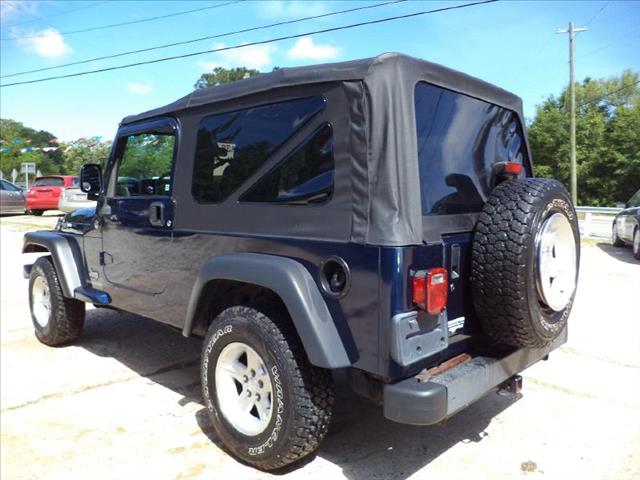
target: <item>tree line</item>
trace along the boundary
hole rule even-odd
[[[612,206],[625,201],[640,187],[640,73],[627,70],[618,75],[607,79],[588,78],[576,84],[576,113],[578,192],[578,204],[593,206]],[[3,118],[0,122],[0,169],[7,178],[14,168],[19,172],[21,162],[35,162],[39,170],[45,174],[77,174],[83,163],[103,163],[109,153],[111,142],[95,138],[84,138],[62,143],[51,133],[43,130],[37,131],[13,120]],[[566,87],[558,96],[552,95],[537,106],[534,118],[528,121],[528,134],[536,176],[558,179],[569,187],[569,91]],[[245,68],[226,69],[217,66],[212,72],[203,74],[193,87],[197,89],[214,87],[221,84],[259,75],[258,71]]]
[[[58,174],[77,175],[82,165],[86,163],[98,163],[103,164],[108,157],[111,146],[111,141],[103,141],[99,137],[87,138],[82,138],[66,142],[62,142],[50,132],[42,130],[38,131],[14,120],[8,119],[0,119],[0,170],[5,178],[11,179],[11,172],[15,169],[19,174],[17,181],[23,181],[24,177],[20,172],[22,162],[36,163],[36,169],[44,174]]]

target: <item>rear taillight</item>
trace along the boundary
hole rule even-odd
[[[413,303],[420,308],[427,311],[429,314],[436,315],[441,313],[446,309],[448,294],[448,273],[446,269],[440,267],[427,270],[417,271],[414,275],[412,281],[412,287]]]

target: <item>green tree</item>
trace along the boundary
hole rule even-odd
[[[578,203],[582,205],[611,206],[630,197],[640,186],[640,73],[625,70],[621,75],[607,79],[595,80],[588,78],[576,85],[576,132],[578,176]],[[565,88],[559,97],[551,96],[537,107],[535,116],[528,129],[529,137],[536,175],[558,179],[568,186],[569,180],[569,88]]]
[[[111,142],[103,142],[98,138],[90,139],[83,138],[67,143],[64,152],[64,167],[65,173],[73,175],[79,174],[80,169],[83,164],[90,163],[96,163],[104,166],[109,155],[111,146]]]
[[[228,69],[221,67],[215,67],[211,73],[203,73],[194,85],[195,90],[223,84],[229,83],[246,78],[254,77],[260,74],[258,70],[246,68],[247,67],[239,67]]]
[[[64,159],[57,140],[52,133],[43,130],[37,131],[11,119],[0,119],[0,169],[6,177],[10,178],[11,171],[15,169],[20,172],[21,163],[26,162],[36,163],[36,168],[42,172],[49,174],[64,173]],[[18,178],[21,181],[25,179],[21,173]]]

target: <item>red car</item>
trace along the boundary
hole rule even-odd
[[[30,214],[40,216],[47,210],[58,210],[58,203],[64,188],[78,187],[80,179],[76,176],[51,176],[37,177],[28,190],[26,202],[27,209]]]

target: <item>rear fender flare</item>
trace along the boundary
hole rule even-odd
[[[250,253],[233,253],[210,258],[202,265],[191,294],[183,331],[184,336],[190,336],[194,324],[203,291],[208,282],[215,280],[229,280],[257,285],[269,289],[280,297],[287,309],[311,363],[322,368],[343,368],[352,364],[327,306],[312,276],[302,264],[289,258],[270,255]]]

